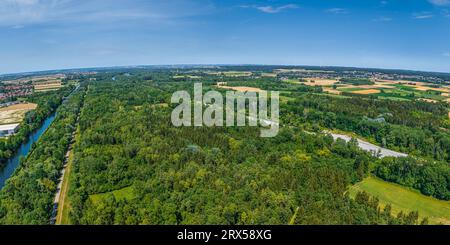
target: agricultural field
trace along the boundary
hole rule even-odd
[[[369,177],[351,187],[349,191],[351,196],[355,196],[358,191],[364,191],[371,195],[378,197],[380,201],[382,208],[388,203],[391,204],[393,214],[396,215],[401,211],[405,213],[412,211],[419,211],[420,217],[428,217],[431,224],[450,224],[450,201],[445,201],[423,195],[418,192],[396,184],[384,181],[374,177]]]
[[[227,83],[219,83],[215,86],[219,88],[233,90],[243,92],[259,92],[263,91],[262,89],[254,87],[240,86],[228,86],[224,85]]]
[[[310,86],[321,86],[324,92],[330,94],[339,95],[344,92],[347,93],[363,95],[375,95],[382,99],[390,99],[398,101],[400,100],[409,101],[417,99],[427,102],[434,103],[441,101],[450,102],[450,92],[448,87],[436,88],[435,85],[422,82],[416,82],[401,80],[396,81],[392,80],[376,80],[368,81],[374,84],[371,84],[355,85],[350,82],[345,82],[347,83],[340,82],[338,78],[334,79],[304,78],[305,82],[300,82],[296,79],[286,79],[285,82],[296,84],[302,84]],[[355,84],[356,84],[360,80],[355,80]]]
[[[33,81],[34,86],[34,90],[37,92],[42,92],[51,90],[55,90],[61,88],[62,86],[61,80],[44,80],[46,81],[34,82]]]
[[[18,103],[20,104],[16,104],[0,108],[0,124],[4,124],[17,123],[21,122],[25,116],[26,112],[33,110],[37,108],[37,104],[31,103]]]

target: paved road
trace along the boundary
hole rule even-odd
[[[366,151],[372,152],[373,155],[375,155],[379,152],[380,153],[379,157],[381,158],[390,156],[391,157],[404,157],[408,156],[407,154],[394,151],[384,148],[378,146],[362,140],[358,139],[357,138],[358,144],[358,146],[362,149]],[[348,142],[352,139],[349,136],[340,134],[330,133],[334,140],[341,139],[342,139],[347,142]]]

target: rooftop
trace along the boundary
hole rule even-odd
[[[0,125],[0,131],[7,130],[12,130],[18,127],[19,125],[19,123],[14,123],[16,124],[10,124]]]

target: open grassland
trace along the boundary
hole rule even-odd
[[[98,203],[102,201],[103,199],[107,198],[107,196],[112,194],[115,198],[117,201],[124,200],[132,200],[135,196],[133,186],[129,186],[127,187],[109,192],[96,194],[90,195],[89,197],[93,203]]]
[[[33,110],[37,108],[37,104],[31,103],[19,103],[21,104],[17,104],[5,107],[0,108],[0,124],[4,124],[17,123],[22,121],[25,116],[26,112]]]
[[[400,185],[388,182],[373,177],[369,177],[352,186],[349,191],[351,196],[355,196],[357,192],[364,191],[371,195],[379,198],[381,206],[383,207],[387,204],[391,204],[392,208],[393,214],[397,214],[401,211],[405,212],[418,211],[421,218],[428,217],[431,224],[450,224],[450,201],[444,201],[424,195],[415,190],[411,190]]]

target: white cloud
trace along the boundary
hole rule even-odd
[[[434,15],[430,12],[423,12],[419,13],[414,13],[413,16],[414,19],[429,19],[434,17]]]
[[[289,9],[295,9],[299,7],[295,4],[287,4],[285,5],[284,5],[276,7],[272,6],[268,6],[246,5],[240,6],[243,8],[253,8],[265,13],[273,14],[278,13],[284,10]]]
[[[427,1],[434,5],[441,6],[450,6],[450,0],[429,0]]]
[[[331,9],[327,9],[324,11],[328,13],[339,14],[346,14],[348,13],[347,9],[341,8],[329,8]]]
[[[189,1],[183,0],[161,1],[147,1],[131,0],[127,1],[111,0],[0,0],[0,26],[23,26],[32,24],[47,23],[55,23],[59,24],[63,23],[100,22],[109,22],[140,19],[144,20],[148,23],[152,22],[156,23],[169,22],[173,19],[207,13],[211,12],[214,7],[209,1]]]

